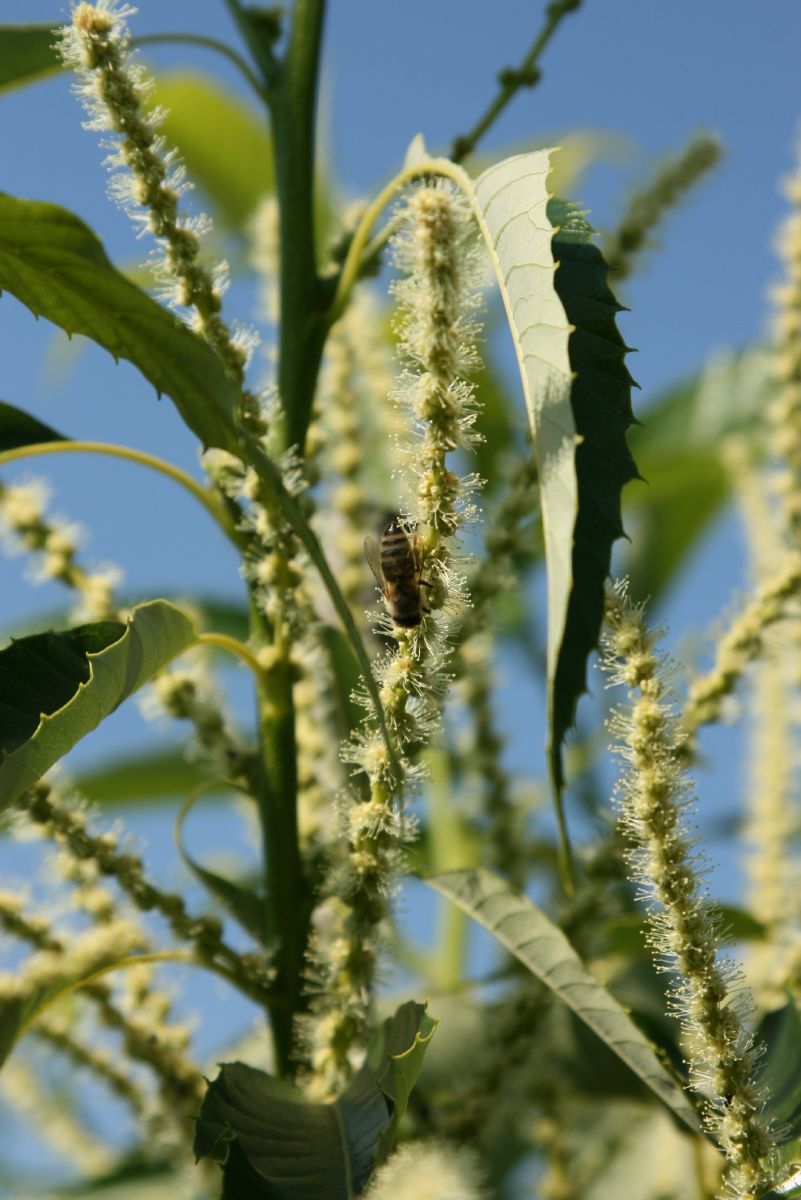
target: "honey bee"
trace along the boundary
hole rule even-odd
[[[401,518],[393,517],[384,530],[379,541],[371,537],[365,538],[364,547],[366,558],[380,588],[388,614],[396,625],[403,628],[417,627],[421,622],[422,615],[431,611],[423,602],[421,587],[431,587],[431,583],[422,578],[424,558],[422,545],[416,533],[407,526]]]

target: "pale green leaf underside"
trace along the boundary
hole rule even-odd
[[[125,700],[170,661],[196,641],[197,631],[189,616],[171,604],[158,599],[135,608],[121,638],[99,653],[87,655],[90,676],[61,708],[42,718],[34,733],[17,749],[0,760],[0,810],[15,800]]]
[[[578,504],[575,464],[575,427],[571,405],[571,370],[567,344],[572,331],[554,286],[553,228],[546,215],[551,150],[542,150],[507,159],[484,172],[474,183],[475,195],[481,210],[497,280],[505,306],[519,366],[539,470],[548,588],[548,624],[547,657],[550,696],[565,625],[572,580],[572,547]]]
[[[699,1127],[695,1113],[681,1089],[660,1063],[652,1046],[614,997],[587,970],[564,934],[544,913],[526,897],[514,892],[502,879],[483,869],[455,871],[428,878],[426,882],[457,905],[486,929],[587,1024],[687,1126],[696,1131]]]

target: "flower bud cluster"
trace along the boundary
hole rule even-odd
[[[753,1039],[746,1024],[746,998],[734,962],[720,956],[721,918],[701,883],[705,868],[687,831],[683,815],[691,799],[691,785],[675,753],[683,735],[665,687],[665,661],[655,649],[658,635],[646,629],[641,608],[630,603],[624,584],[608,592],[602,663],[612,685],[626,685],[630,698],[629,706],[617,708],[609,725],[615,739],[614,748],[627,765],[618,789],[622,828],[632,847],[631,866],[649,906],[650,942],[656,968],[671,974],[671,1002],[681,1021],[691,1086],[702,1098],[705,1123],[725,1154],[727,1195],[746,1198],[760,1195],[771,1186],[775,1161],[774,1141],[763,1111]]]
[[[77,593],[77,601],[71,612],[72,621],[78,623],[113,619],[117,614],[113,593],[121,580],[121,572],[114,566],[105,566],[89,572],[79,564],[78,553],[83,536],[81,525],[46,515],[49,491],[44,481],[35,480],[23,484],[9,485],[0,484],[0,521],[11,536],[7,545],[12,552],[22,548],[38,556],[34,578],[36,582],[58,581]]]
[[[243,744],[231,727],[211,677],[200,663],[192,666],[164,670],[154,680],[140,700],[140,707],[147,717],[156,717],[166,715],[172,719],[189,721],[193,728],[196,753],[217,777],[247,785],[253,766],[253,755]]]

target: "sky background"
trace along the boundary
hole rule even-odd
[[[642,0],[587,0],[582,10],[566,19],[541,61],[545,76],[534,92],[520,92],[482,144],[483,152],[500,156],[529,142],[557,144],[565,132],[592,129],[620,136],[617,157],[590,168],[577,198],[586,203],[596,229],[613,228],[630,189],[645,180],[660,156],[678,151],[700,129],[717,132],[725,148],[724,162],[663,225],[660,250],[651,253],[623,297],[631,309],[619,320],[626,340],[638,350],[629,363],[643,390],[634,400],[641,415],[662,387],[693,373],[716,348],[744,346],[761,338],[767,327],[767,292],[778,271],[771,243],[785,208],[779,185],[793,164],[801,101],[801,6],[791,0],[777,0],[768,8],[739,0],[680,0],[659,4]],[[367,0],[333,0],[325,34],[321,121],[332,172],[347,196],[368,197],[399,168],[411,137],[422,131],[431,150],[445,150],[454,136],[470,127],[494,95],[497,70],[520,60],[541,23],[544,4],[511,0],[465,4],[464,0],[405,0],[403,5]],[[120,563],[130,589],[144,596],[191,589],[241,595],[235,555],[189,499],[169,482],[117,461],[67,456],[47,463],[58,510],[92,529],[87,561]],[[196,471],[196,448],[167,400],[159,402],[133,369],[90,347],[61,385],[52,376],[52,328],[6,296],[0,303],[0,395],[71,436],[132,443]],[[79,214],[100,234],[113,261],[145,256],[125,216],[107,201],[97,135],[81,130],[82,113],[63,76],[0,96],[0,189],[14,195],[54,201]],[[742,585],[742,551],[735,519],[722,518],[698,552],[664,608],[672,647],[712,622]],[[542,739],[536,690],[522,683],[511,660],[503,662],[502,718],[513,764],[535,770]],[[142,0],[135,33],[187,30],[239,42],[221,0]],[[723,730],[704,741],[712,766],[700,776],[703,828],[742,800],[741,735]],[[0,629],[9,629],[30,613],[51,610],[62,598],[57,587],[33,589],[21,579],[23,560],[0,558]],[[138,746],[149,733],[130,704],[73,755],[76,765],[101,758],[115,746]],[[189,66],[213,72],[238,92],[244,87],[225,59],[186,47],[153,47],[146,59],[160,69]],[[157,869],[170,870],[169,822],[147,813],[131,819]],[[60,21],[65,7],[45,0],[2,0],[1,21]],[[713,890],[730,900],[738,889],[736,862],[715,846]],[[197,816],[197,848],[226,832],[227,817],[213,813]],[[27,851],[0,847],[0,873],[24,878]],[[249,320],[252,291],[238,287],[231,297]],[[29,476],[36,466],[5,471],[7,479]],[[216,995],[210,1010],[224,1002],[235,1019],[235,1002]],[[243,694],[242,681],[232,678],[234,696]]]

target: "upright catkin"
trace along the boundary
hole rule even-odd
[[[468,207],[452,184],[419,187],[409,196],[394,245],[395,260],[403,274],[397,285],[399,350],[404,366],[392,397],[404,416],[405,432],[399,451],[399,510],[422,555],[421,624],[406,628],[395,625],[387,613],[379,619],[378,631],[395,639],[397,648],[379,655],[374,670],[395,752],[394,761],[385,746],[370,698],[364,693],[359,698],[365,709],[364,723],[342,750],[356,778],[352,789],[342,798],[341,809],[347,851],[331,870],[326,899],[317,911],[311,970],[316,986],[309,1037],[313,1087],[321,1094],[333,1094],[352,1074],[355,1053],[363,1046],[379,952],[390,921],[392,896],[397,888],[406,844],[415,834],[407,803],[424,774],[418,755],[438,726],[449,681],[449,626],[468,599],[456,535],[474,513],[472,494],[478,482],[474,476],[460,477],[451,467],[449,455],[474,443],[475,403],[470,377],[475,366],[479,272],[475,236]]]
[[[670,997],[681,1024],[691,1087],[700,1095],[704,1124],[725,1155],[724,1186],[726,1196],[752,1200],[770,1188],[776,1165],[774,1140],[763,1113],[753,1041],[745,1023],[745,996],[734,964],[719,955],[721,919],[704,888],[697,854],[682,817],[691,797],[691,784],[675,753],[683,735],[665,686],[665,659],[655,650],[658,635],[646,627],[641,607],[631,604],[624,584],[608,591],[602,661],[611,683],[628,687],[631,704],[617,708],[610,722],[615,750],[627,764],[618,788],[621,824],[632,849],[631,867],[649,905],[649,941],[657,969],[671,973]]]

